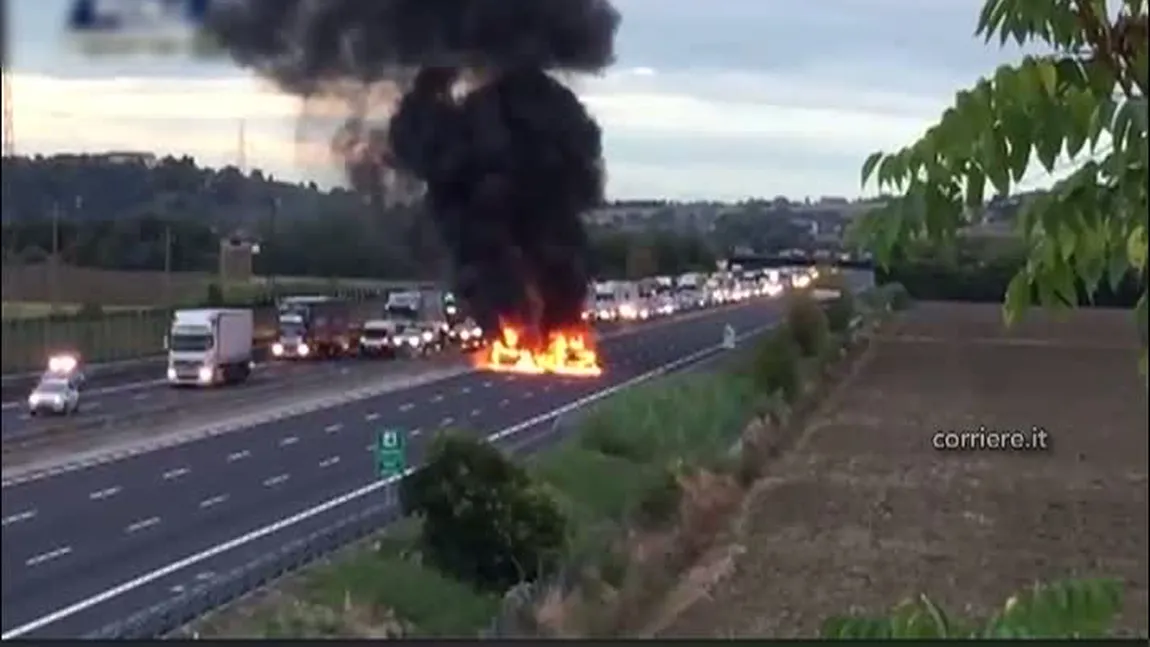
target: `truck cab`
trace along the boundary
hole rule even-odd
[[[396,326],[392,321],[384,319],[367,320],[362,327],[358,345],[359,355],[365,357],[393,357],[395,353],[395,346],[392,341],[396,332]]]
[[[324,296],[293,296],[281,300],[278,306],[277,337],[271,348],[273,356],[279,359],[323,357],[331,357],[345,354],[352,350],[359,335],[352,318],[351,305],[346,299]]]
[[[178,310],[174,313],[171,327],[166,340],[168,354],[167,381],[174,386],[186,385],[205,386],[242,382],[250,376],[253,363],[252,343],[254,330],[252,311],[244,309],[197,309],[193,310]]]

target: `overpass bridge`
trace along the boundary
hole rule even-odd
[[[818,265],[829,265],[847,269],[872,271],[874,267],[873,260],[852,256],[845,258],[837,254],[817,259],[815,254],[810,252],[801,255],[789,254],[736,254],[729,256],[727,260],[730,266],[738,265],[748,269],[756,269],[790,267],[806,267]]]

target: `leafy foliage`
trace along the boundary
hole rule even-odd
[[[1046,639],[1065,638],[1099,638],[1107,636],[1121,608],[1122,597],[1120,583],[1110,580],[1079,580],[1037,585],[1031,589],[1010,597],[999,612],[986,622],[965,621],[950,617],[933,601],[925,595],[901,603],[886,617],[834,617],[825,622],[822,631],[823,638],[854,639],[883,639],[1010,638]]]
[[[800,385],[799,361],[800,354],[795,342],[794,337],[788,326],[784,325],[770,333],[756,344],[749,372],[753,383],[760,392],[768,394],[780,394],[785,401],[792,402],[798,394]]]
[[[442,571],[485,590],[502,591],[519,582],[531,581],[555,566],[561,556],[566,530],[566,520],[548,494],[534,484],[526,471],[506,458],[493,446],[473,436],[446,434],[437,438],[423,467],[401,483],[401,499],[405,514],[422,517],[421,545],[425,558]]]
[[[827,316],[820,305],[807,290],[793,292],[788,298],[787,311],[786,315],[787,327],[793,337],[799,351],[805,357],[818,357],[829,342],[829,333]]]
[[[832,333],[838,334],[842,334],[848,331],[850,327],[851,321],[855,314],[855,307],[854,298],[849,292],[842,292],[840,296],[830,301],[826,307],[826,318],[829,329]]]
[[[919,141],[896,152],[871,154],[862,167],[863,184],[874,178],[880,190],[901,194],[862,220],[856,232],[883,265],[916,239],[952,244],[958,231],[981,211],[988,190],[1004,197],[1015,190],[1035,161],[1048,173],[1060,172],[1059,159],[1068,159],[1070,172],[1050,189],[1024,204],[1016,220],[1028,259],[1011,281],[1004,298],[1004,316],[1011,323],[1035,300],[1044,307],[1076,306],[1078,281],[1091,296],[1105,279],[1114,289],[1128,272],[1137,275],[1143,285],[1135,316],[1146,317],[1148,142],[1147,138],[1148,24],[1146,0],[1123,0],[1116,9],[1104,0],[986,0],[979,17],[977,34],[987,39],[1029,45],[1052,53],[1025,56],[1019,64],[1002,66],[968,90],[958,91],[954,103]]]

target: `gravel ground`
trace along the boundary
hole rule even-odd
[[[815,637],[824,618],[852,610],[880,613],[909,595],[925,591],[952,613],[987,615],[1011,593],[1038,580],[1096,576],[1124,578],[1127,588],[1122,630],[1146,635],[1148,558],[1147,409],[1145,385],[1137,373],[1135,332],[1128,312],[1083,310],[1060,319],[1039,312],[1008,332],[1003,330],[998,306],[920,304],[877,339],[859,373],[834,391],[794,449],[770,468],[770,476],[755,489],[739,544],[744,551],[732,574],[660,632],[663,637]],[[938,431],[978,429],[980,425],[997,430],[1046,429],[1050,444],[1046,450],[945,452],[932,448],[931,437]]]

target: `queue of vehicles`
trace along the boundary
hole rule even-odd
[[[342,357],[389,358],[425,356],[451,348],[470,352],[486,344],[486,335],[451,293],[434,290],[407,290],[390,293],[382,307],[330,296],[292,296],[281,299],[276,306],[275,333],[269,348],[272,359],[284,361]],[[583,319],[593,321],[642,321],[762,296],[775,296],[787,286],[805,287],[818,277],[813,270],[734,270],[688,273],[676,277],[662,276],[640,281],[604,281],[591,284]],[[211,387],[242,383],[250,377],[255,364],[255,322],[252,310],[240,308],[201,308],[175,311],[165,340],[167,382],[173,386]],[[50,357],[48,367],[27,399],[29,414],[71,414],[79,411],[84,372],[79,355],[68,352]]]

